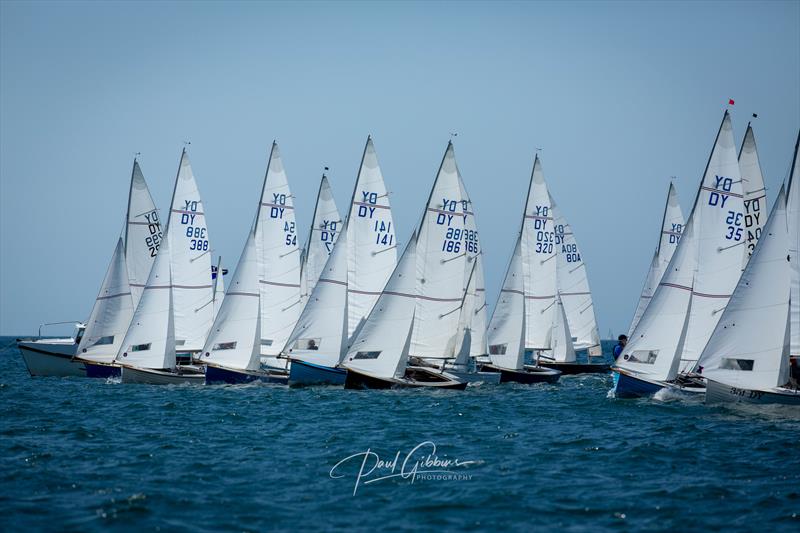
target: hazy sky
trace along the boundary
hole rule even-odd
[[[771,204],[788,169],[800,120],[800,2],[542,3],[310,3],[90,3],[0,2],[0,334],[31,334],[41,322],[87,318],[122,226],[132,161],[136,151],[158,207],[166,209],[184,140],[191,140],[190,156],[205,204],[212,246],[228,266],[235,266],[255,211],[271,140],[279,141],[294,195],[302,236],[307,232],[322,167],[327,165],[339,209],[346,209],[366,137],[372,133],[389,190],[400,242],[404,244],[420,213],[451,131],[456,133],[456,156],[475,208],[485,254],[488,296],[493,305],[517,232],[536,147],[542,147],[543,168],[551,190],[574,229],[588,267],[601,335],[627,329],[654,249],[670,175],[674,176],[683,207],[688,212],[728,98],[734,98],[733,118],[738,144],[753,111],[759,115],[754,127]]]

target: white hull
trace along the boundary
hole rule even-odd
[[[194,371],[184,372],[150,369],[128,367],[122,366],[121,379],[122,383],[151,384],[158,385],[181,384],[205,384],[205,375],[201,372]]]
[[[739,403],[760,404],[764,405],[769,404],[787,404],[800,406],[800,390],[778,388],[766,391],[745,389],[736,387],[713,381],[707,379],[707,388],[705,400],[707,404],[718,403]]]
[[[19,341],[18,346],[26,366],[31,376],[72,377],[85,377],[85,368],[81,361],[74,359],[77,350],[77,346],[72,339],[59,339],[51,342],[35,341]]]

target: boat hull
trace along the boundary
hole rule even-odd
[[[205,382],[207,385],[214,384],[243,384],[257,381],[266,383],[287,384],[288,380],[288,376],[275,374],[270,372],[250,371],[232,369],[208,365],[205,374]]]
[[[542,367],[558,370],[564,375],[609,373],[611,365],[603,363],[576,363],[546,362],[540,360],[538,364]]]
[[[769,391],[752,390],[735,387],[718,382],[708,380],[707,384],[705,402],[708,404],[729,403],[768,404],[778,404],[795,405],[800,406],[800,390],[780,389]]]
[[[205,384],[205,375],[201,372],[182,372],[165,370],[147,369],[131,367],[121,367],[121,379],[122,383],[148,384],[159,385],[182,384]]]
[[[97,378],[102,379],[117,378],[121,376],[121,367],[115,364],[91,362],[83,360],[82,362],[85,368],[85,376],[89,378]]]
[[[85,377],[85,371],[83,363],[75,359],[77,344],[36,342],[19,340],[17,344],[29,374],[34,377]]]
[[[518,383],[522,384],[555,383],[560,379],[561,375],[560,371],[548,368],[530,366],[526,366],[520,370],[514,370],[502,368],[491,365],[485,365],[480,369],[485,372],[490,372],[499,373],[500,377],[500,383]]]
[[[466,372],[450,370],[448,368],[447,372],[468,383],[475,383],[500,384],[500,374],[496,372],[484,372],[480,371],[474,372]]]
[[[665,388],[663,385],[638,378],[622,372],[614,372],[614,378],[615,384],[614,393],[616,398],[638,398],[652,395]]]
[[[395,378],[380,378],[348,369],[346,374],[345,389],[389,389],[412,388],[429,388],[455,390],[465,390],[468,383],[447,375],[421,367],[407,368],[406,375],[403,379]]]
[[[340,368],[333,368],[315,364],[296,359],[292,359],[288,381],[290,386],[333,385],[344,385],[346,380],[347,371]]]

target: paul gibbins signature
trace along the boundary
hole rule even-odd
[[[365,451],[353,454],[341,460],[332,467],[329,474],[332,479],[346,478],[347,474],[342,472],[347,464],[360,462],[360,467],[356,473],[353,494],[355,496],[361,483],[365,485],[392,478],[409,479],[412,485],[419,476],[427,478],[432,475],[442,476],[446,479],[466,479],[472,477],[455,470],[477,463],[477,461],[463,461],[458,459],[440,458],[436,455],[437,447],[432,441],[425,441],[420,443],[403,456],[398,450],[392,460],[384,460],[369,448]]]

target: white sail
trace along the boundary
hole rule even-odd
[[[333,195],[327,178],[323,173],[319,189],[311,227],[304,251],[301,275],[301,289],[304,302],[311,293],[319,278],[342,228],[343,224],[334,200]]]
[[[557,301],[557,309],[554,315],[554,319],[552,337],[552,356],[555,361],[559,362],[572,363],[577,360],[573,340],[573,334],[571,333],[568,319],[565,308],[560,298]]]
[[[367,319],[350,346],[343,362],[343,366],[372,375],[385,378],[400,377],[404,375],[409,352],[409,347],[415,312],[417,283],[416,276],[416,236],[413,234],[399,262]]]
[[[522,369],[524,362],[525,317],[524,276],[522,270],[521,237],[518,237],[516,244],[501,290],[490,321],[488,330],[489,356],[493,364],[499,367],[509,369]]]
[[[685,341],[681,355],[680,372],[691,372],[716,325],[741,274],[743,250],[746,240],[742,184],[730,116],[726,111],[695,203],[695,234],[697,238],[697,262],[692,295],[692,303],[688,319]]]
[[[789,251],[791,262],[791,299],[790,322],[790,351],[792,355],[800,356],[800,178],[798,174],[800,170],[799,152],[800,144],[800,132],[795,145],[793,158],[787,186],[787,222],[789,234]]]
[[[162,230],[158,213],[156,209],[138,162],[134,160],[131,179],[124,240],[127,271],[134,307],[138,304],[158,250],[162,237]]]
[[[573,342],[581,349],[588,349],[589,355],[596,356],[602,355],[600,340],[586,266],[572,229],[551,196],[551,206],[554,224],[556,250],[557,282],[558,297],[566,315]],[[555,310],[554,315],[558,315],[559,311]],[[554,323],[558,321],[556,316]]]
[[[417,261],[418,297],[410,351],[410,355],[430,359],[450,359],[454,358],[460,307],[463,295],[467,256],[464,240],[465,224],[459,176],[452,143],[448,143],[447,148],[429,196],[417,235]]]
[[[756,144],[752,128],[749,123],[747,128],[739,154],[739,164],[742,180],[744,195],[744,207],[745,211],[744,224],[746,235],[746,247],[744,253],[744,265],[746,265],[763,230],[766,220],[767,212],[766,207],[766,195],[763,177],[759,161]]]
[[[277,143],[273,142],[263,187],[256,223],[256,247],[259,266],[261,317],[261,355],[278,356],[296,323],[301,310],[300,281],[300,261],[293,201]]]
[[[116,357],[116,361],[122,365],[153,369],[167,369],[174,368],[176,364],[174,319],[173,321],[173,297],[170,262],[170,241],[166,237],[161,244],[140,300]],[[165,232],[169,233],[169,227]]]
[[[682,233],[685,222],[674,185],[670,183],[664,211],[658,245],[653,256],[651,263],[632,322],[628,331],[628,336],[630,337],[653,296],[676,249]]]
[[[534,162],[525,209],[522,231],[521,251],[525,298],[525,320],[526,326],[525,349],[549,349],[552,320],[557,289],[555,238],[554,226],[549,194],[539,159],[537,154]]]
[[[486,337],[487,319],[484,275],[481,245],[475,215],[475,208],[459,173],[458,177],[461,190],[465,229],[463,243],[467,257],[465,275],[465,287],[473,277],[475,286],[474,293],[474,307],[469,321],[470,337],[470,356],[475,357],[488,354]]]
[[[472,327],[476,310],[477,290],[477,262],[473,262],[472,267],[463,296],[459,317],[456,342],[454,366],[464,368],[468,367],[469,363],[469,359],[472,354],[472,340],[473,334]]]
[[[789,353],[788,322],[791,268],[787,259],[789,248],[786,212],[786,196],[782,188],[756,247],[699,361],[703,376],[727,385],[749,389],[763,390],[785,385],[789,379]]]
[[[213,321],[213,298],[211,272],[211,252],[203,203],[191,168],[186,150],[182,154],[173,194],[171,205],[167,236],[170,240],[170,250],[172,285],[172,304],[174,308],[174,323],[176,344],[180,351],[200,351],[205,343],[206,337]]]
[[[359,169],[348,216],[348,336],[352,337],[356,330],[369,314],[396,265],[397,256],[395,231],[389,199],[372,140],[368,137]]]
[[[123,239],[119,238],[100,290],[96,299],[78,348],[79,357],[92,361],[109,363],[113,361],[118,352],[133,315],[134,310],[131,289],[129,285]]]
[[[260,366],[260,312],[259,267],[256,246],[255,233],[251,230],[235,270],[226,296],[222,302],[202,352],[202,361],[228,368],[240,370],[258,370]],[[218,280],[223,275],[218,270]]]
[[[222,264],[222,258],[220,257],[217,264],[213,282],[213,317],[215,320],[224,300],[225,295],[224,272]]]
[[[653,380],[662,381],[675,378],[677,371],[677,364],[683,344],[691,299],[697,252],[694,225],[695,212],[693,212],[684,228],[675,252],[645,311],[630,336],[628,343],[615,363],[616,367],[638,374]]]
[[[347,344],[347,270],[348,236],[344,231],[338,239],[306,304],[293,331],[289,337],[284,353],[294,359],[298,359],[329,367],[335,367],[340,362]]]

